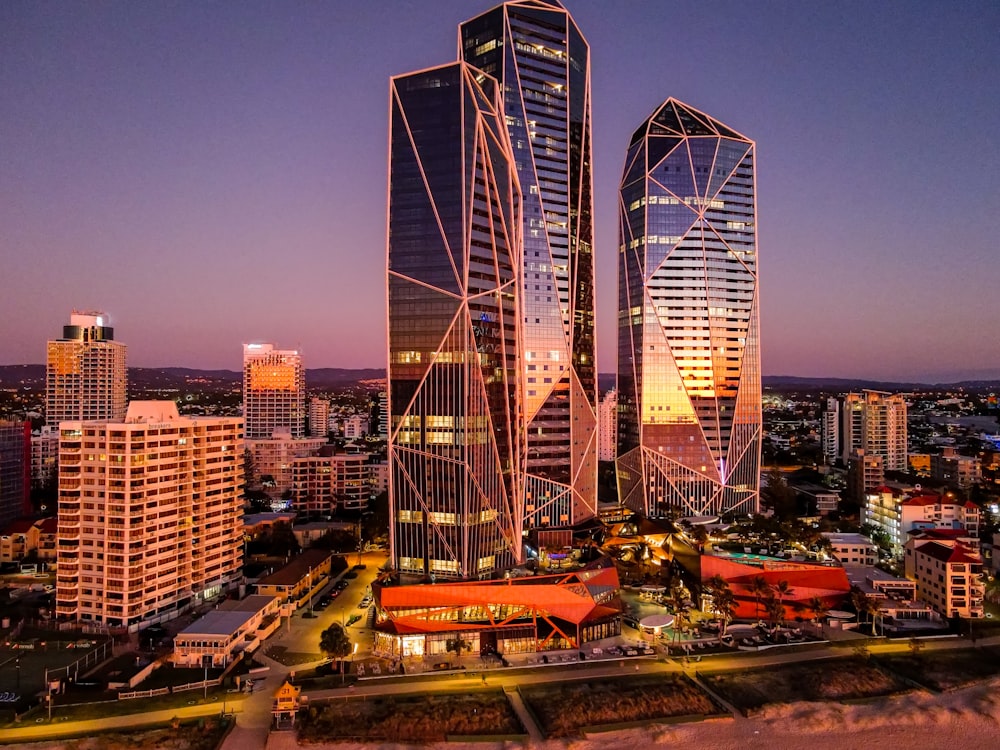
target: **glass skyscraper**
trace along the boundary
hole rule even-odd
[[[387,262],[388,296],[391,552],[396,570],[405,575],[452,579],[488,577],[521,561],[523,452],[520,426],[519,327],[516,252],[520,248],[521,196],[496,80],[466,63],[459,62],[391,79]]]
[[[525,523],[529,526],[567,526],[596,514],[597,434],[593,283],[590,66],[589,47],[567,10],[556,0],[512,0],[460,25],[458,56],[496,78],[502,86],[503,113],[511,140],[523,201],[523,255],[517,260],[521,263],[522,367],[527,464],[524,486]]]
[[[754,142],[703,113],[669,98],[634,132],[627,152],[620,190],[618,401],[619,407],[618,482],[623,504],[650,517],[672,511],[687,515],[714,514],[732,510],[748,513],[758,509],[761,430],[761,395],[758,304]]]

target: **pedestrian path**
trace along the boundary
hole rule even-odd
[[[521,695],[516,686],[505,686],[504,691],[512,708],[519,718],[529,737],[532,742],[542,742],[544,737],[540,729],[535,722],[533,717],[525,704]]]

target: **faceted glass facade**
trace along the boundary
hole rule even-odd
[[[394,78],[391,83],[389,185],[388,281],[391,551],[396,569],[405,574],[454,579],[487,577],[521,560],[520,478],[523,467],[520,413],[516,250],[520,247],[521,197],[495,80],[463,62]]]
[[[618,406],[619,412],[618,476],[620,497],[628,507],[654,517],[672,509],[686,515],[714,514],[726,511],[755,512],[758,506],[761,427],[761,402],[754,154],[755,143],[704,114],[670,98],[634,133],[627,153],[620,191]]]
[[[459,31],[459,57],[497,78],[502,85],[504,114],[514,153],[523,200],[523,254],[521,258],[522,308],[522,381],[527,447],[527,475],[524,483],[525,523],[531,527],[572,525],[596,514],[597,434],[593,283],[590,72],[589,47],[566,9],[552,0],[515,0],[462,24]]]

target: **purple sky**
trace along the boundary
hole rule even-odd
[[[487,0],[371,2],[53,2],[6,0],[0,14],[0,364],[43,362],[45,341],[59,334],[73,307],[107,310],[133,365],[240,368],[242,342],[258,339],[304,349],[309,367],[385,366],[384,268],[388,77],[455,59],[456,24],[492,6]],[[615,370],[617,190],[625,147],[632,132],[665,97],[675,96],[757,140],[764,374],[941,380],[1000,375],[1000,287],[996,219],[1000,209],[1000,6],[995,2],[697,2],[566,0],[592,50],[599,365],[602,373]]]

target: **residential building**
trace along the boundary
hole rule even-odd
[[[245,423],[245,437],[249,440],[268,439],[276,432],[287,433],[294,439],[305,437],[305,387],[302,354],[297,350],[279,350],[271,343],[244,344],[243,371],[243,411]]]
[[[844,565],[852,589],[857,589],[878,607],[878,612],[875,616],[879,632],[900,635],[909,630],[924,630],[928,628],[946,628],[947,624],[938,612],[931,606],[917,599],[916,594],[916,583],[912,580],[894,576],[878,568],[868,566]]]
[[[258,483],[274,497],[279,496],[292,489],[294,482],[293,463],[297,459],[314,455],[327,443],[326,437],[294,438],[289,432],[275,431],[266,439],[246,440],[246,447],[252,457]]]
[[[753,513],[758,511],[762,424],[754,142],[706,114],[672,98],[665,101],[633,134],[626,156],[620,188],[619,213],[618,477],[620,498],[627,507],[646,515],[712,515],[726,512]]]
[[[878,547],[867,537],[861,534],[853,533],[824,533],[821,535],[830,542],[833,556],[843,566],[861,566],[874,567],[878,562]]]
[[[388,440],[388,435],[389,413],[388,396],[387,392],[383,391],[378,393],[376,400],[376,408],[378,416],[377,427],[377,436],[382,440]],[[364,430],[367,431],[367,424]]]
[[[32,515],[32,507],[30,499],[31,477],[31,428],[29,421],[0,421],[0,528],[23,515]]]
[[[959,455],[953,447],[943,447],[941,454],[930,455],[930,474],[933,479],[943,481],[963,489],[970,487],[978,482],[981,476],[981,465],[979,457]]]
[[[291,460],[292,486],[292,508],[301,513],[312,516],[333,514],[339,509],[362,510],[367,507],[372,491],[370,455],[360,453],[335,453],[327,448],[314,455]]]
[[[521,450],[517,281],[521,199],[497,81],[464,61],[396,77],[391,80],[387,257],[389,368],[390,547],[394,568],[404,575],[460,579],[489,577],[522,561]]]
[[[308,603],[310,597],[319,592],[329,580],[332,571],[333,553],[327,550],[317,549],[307,549],[291,559],[289,563],[278,570],[258,580],[255,585],[256,593],[261,595],[277,597],[281,603],[300,607]]]
[[[114,340],[114,332],[105,313],[72,311],[70,325],[63,327],[63,337],[48,342],[46,376],[46,424],[56,429],[62,421],[110,420],[119,421],[125,417],[127,397],[126,345]]]
[[[342,426],[343,437],[347,440],[356,440],[365,437],[369,432],[370,427],[369,418],[360,414],[356,414],[343,419]]]
[[[500,116],[508,131],[522,197],[521,248],[512,251],[519,266],[523,401],[521,434],[526,435],[527,466],[524,488],[525,527],[573,525],[597,515],[597,378],[594,321],[594,280],[591,131],[591,82],[589,45],[566,8],[555,0],[510,0],[460,25],[458,56],[497,80],[503,92]]]
[[[600,461],[613,461],[616,455],[617,441],[617,389],[611,389],[604,394],[599,403],[598,410],[598,456]]]
[[[834,397],[829,397],[826,402],[826,406],[821,417],[821,446],[825,465],[834,465],[840,457],[840,401]]]
[[[330,404],[329,400],[317,397],[310,398],[308,414],[309,430],[310,436],[327,438],[329,431],[329,418]]]
[[[57,478],[57,468],[59,437],[59,432],[57,427],[45,425],[38,430],[31,433],[31,488],[42,488],[53,484]]]
[[[907,407],[904,396],[869,390],[858,393],[849,393],[844,396],[840,405],[840,430],[838,442],[841,460],[846,465],[855,451],[862,450],[866,455],[881,456],[885,471],[907,471]]]
[[[982,579],[983,567],[980,554],[958,541],[913,537],[905,544],[905,575],[916,582],[916,598],[932,606],[945,617],[979,618],[984,616],[983,601],[985,585]]]
[[[902,556],[904,547],[912,531],[933,529],[960,532],[971,540],[978,539],[981,520],[981,511],[975,504],[957,499],[949,494],[941,495],[916,489],[907,494],[896,488],[883,486],[866,494],[866,501],[862,509],[862,523],[870,524],[883,530],[889,538],[892,553],[896,556]],[[970,540],[969,545],[976,544]]]
[[[59,618],[135,628],[140,624],[168,619],[200,601],[213,598],[237,579],[240,569],[243,466],[242,422],[240,418],[180,417],[175,403],[166,401],[132,401],[123,421],[64,421],[60,426],[58,531],[59,535],[56,608]]]
[[[36,549],[38,545],[39,530],[34,520],[29,518],[21,518],[7,523],[0,531],[0,563],[7,563],[18,562],[30,552]]]
[[[847,463],[847,491],[857,502],[862,502],[868,493],[885,484],[885,460],[883,456],[868,453],[860,448],[852,452]]]
[[[225,668],[232,662],[254,652],[264,640],[280,626],[280,601],[277,597],[254,595],[241,600],[227,600],[182,630],[174,637],[171,661],[178,667],[204,667],[208,663],[214,668]]]

